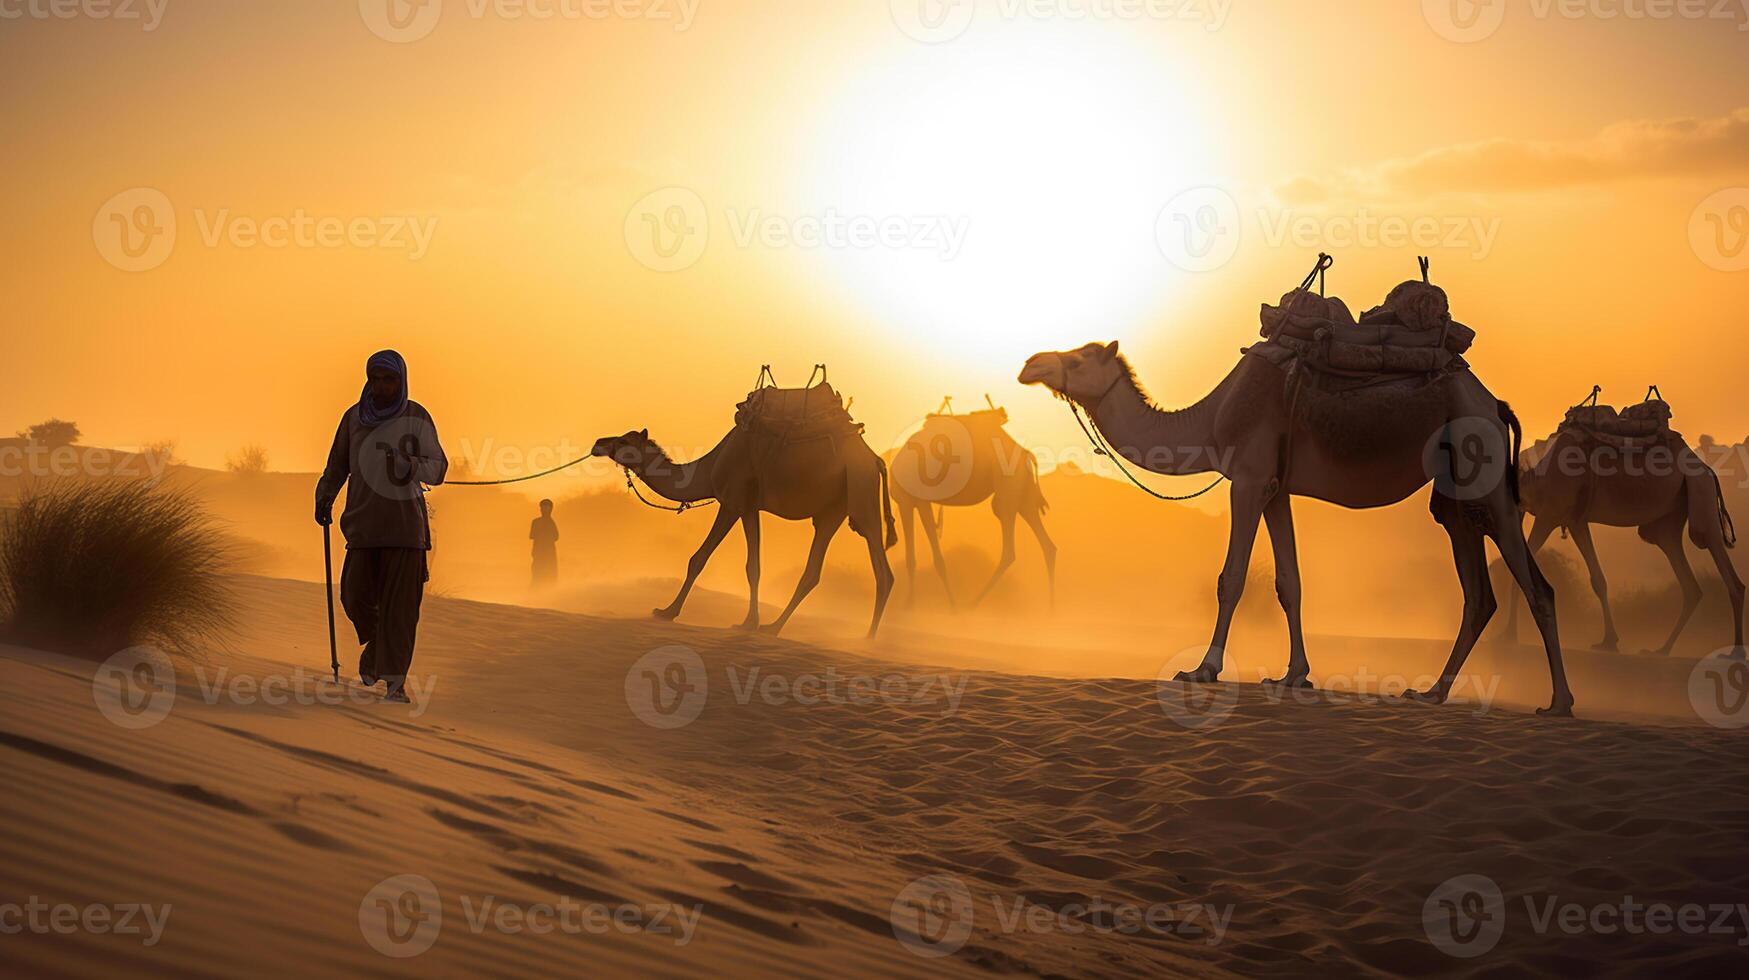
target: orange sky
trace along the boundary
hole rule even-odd
[[[1749,18],[1601,16],[1622,4],[1511,4],[1497,30],[1469,44],[1451,41],[1451,10],[1488,19],[1489,4],[1387,1],[1342,3],[991,0],[966,9],[932,0],[620,0],[442,1],[426,35],[396,44],[371,31],[372,0],[268,4],[167,0],[156,22],[32,16],[42,0],[0,1],[0,76],[9,95],[1,260],[11,372],[0,394],[4,432],[51,415],[77,419],[90,443],[128,446],[174,437],[188,461],[215,466],[244,442],[266,444],[278,469],[316,468],[372,349],[399,347],[452,453],[507,447],[552,454],[642,424],[677,450],[713,443],[764,362],[793,384],[823,360],[882,449],[949,392],[968,407],[988,392],[1011,409],[1016,434],[1050,458],[1081,444],[1062,406],[1012,380],[1027,353],[1119,338],[1159,400],[1180,405],[1212,387],[1256,332],[1256,305],[1295,284],[1320,247],[1338,256],[1330,286],[1358,310],[1373,304],[1425,254],[1478,339],[1471,362],[1538,434],[1598,382],[1614,400],[1634,400],[1653,382],[1675,403],[1679,429],[1737,440],[1749,432],[1743,397],[1749,220]],[[159,192],[175,214],[174,247],[151,269],[123,272],[107,201],[135,187]],[[1239,220],[1217,240],[1215,268],[1187,272],[1169,204],[1190,187],[1216,187]],[[331,240],[259,245],[256,226],[328,218]],[[1363,226],[1433,221],[1423,241],[1377,241]],[[813,242],[816,223],[844,241]]]

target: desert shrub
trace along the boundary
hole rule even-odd
[[[73,444],[79,437],[80,431],[77,425],[72,422],[53,418],[19,431],[18,436],[36,445],[54,448]]]
[[[177,648],[225,632],[232,608],[227,575],[234,561],[231,547],[190,494],[142,482],[58,483],[28,490],[0,525],[0,629],[14,642],[72,653],[103,656],[144,641]]]
[[[238,454],[227,459],[227,468],[233,472],[244,474],[258,474],[267,472],[269,459],[266,449],[258,444],[250,444],[243,447]]]
[[[162,460],[164,465],[176,465],[184,462],[177,453],[179,445],[175,439],[162,439],[147,443],[141,447],[142,454],[155,459]]]

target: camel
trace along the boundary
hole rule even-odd
[[[1602,606],[1604,637],[1592,648],[1616,652],[1620,642],[1609,603],[1607,583],[1591,537],[1591,525],[1638,528],[1639,537],[1663,551],[1682,591],[1682,605],[1673,628],[1662,646],[1645,654],[1668,655],[1701,601],[1701,590],[1683,548],[1684,527],[1695,545],[1711,554],[1731,599],[1735,626],[1733,658],[1743,659],[1745,586],[1735,571],[1728,550],[1734,541],[1717,474],[1676,435],[1649,447],[1625,450],[1589,437],[1581,430],[1563,425],[1535,458],[1520,463],[1524,510],[1534,517],[1527,544],[1534,555],[1557,528],[1566,529],[1587,565],[1592,587]],[[1517,606],[1515,602],[1508,617],[1508,637],[1517,637]]]
[[[1356,510],[1398,503],[1434,480],[1430,510],[1449,535],[1464,598],[1463,624],[1440,678],[1428,691],[1406,691],[1404,697],[1441,704],[1497,605],[1487,574],[1483,537],[1491,537],[1529,600],[1546,649],[1552,685],[1551,703],[1537,714],[1569,716],[1574,702],[1565,674],[1557,630],[1553,590],[1538,570],[1521,530],[1515,466],[1503,447],[1522,438],[1517,418],[1466,367],[1416,389],[1403,382],[1368,387],[1358,409],[1334,395],[1322,409],[1335,425],[1310,424],[1315,405],[1298,408],[1290,399],[1283,369],[1261,356],[1246,356],[1210,394],[1188,409],[1168,412],[1153,405],[1115,343],[1033,355],[1019,375],[1020,383],[1043,385],[1085,412],[1114,451],[1133,464],[1156,473],[1178,475],[1218,472],[1231,480],[1231,536],[1225,565],[1218,579],[1218,622],[1200,667],[1177,674],[1180,681],[1214,682],[1223,670],[1229,629],[1241,596],[1260,519],[1267,523],[1275,558],[1277,594],[1288,621],[1291,654],[1285,676],[1265,684],[1311,687],[1300,613],[1301,592],[1290,500],[1298,494]]]
[[[747,544],[748,614],[738,628],[780,633],[802,601],[818,583],[828,546],[845,521],[866,540],[875,578],[875,605],[867,636],[876,635],[894,579],[885,551],[897,542],[884,464],[860,437],[812,438],[776,444],[776,438],[736,427],[709,452],[693,462],[675,463],[642,429],[596,441],[591,456],[607,458],[624,467],[662,497],[684,506],[715,499],[718,505],[712,526],[702,544],[688,562],[687,575],[670,605],[652,611],[657,619],[674,620],[710,557],[735,523],[741,523]],[[805,569],[787,606],[776,620],[761,628],[759,600],[761,511],[788,520],[811,520],[815,531]]]
[[[972,605],[981,604],[1015,560],[1015,523],[1017,516],[1029,526],[1043,551],[1052,605],[1057,548],[1044,527],[1043,516],[1049,508],[1039,483],[1036,457],[1005,432],[1006,412],[993,408],[965,415],[935,414],[894,454],[892,496],[901,517],[907,584],[907,606],[915,601],[915,515],[920,508],[923,512],[923,530],[951,609],[956,605],[939,539],[941,524],[934,508],[977,506],[988,499],[1001,526],[1003,546],[1000,561]]]

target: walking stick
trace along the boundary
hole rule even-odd
[[[339,683],[339,669],[338,665],[333,593],[333,578],[331,556],[331,536],[329,524],[323,524],[324,540],[324,559],[326,587],[328,629],[331,657],[331,667],[335,682]]]

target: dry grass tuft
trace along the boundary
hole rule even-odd
[[[233,606],[227,579],[235,561],[232,546],[190,494],[142,482],[58,483],[28,490],[0,526],[0,628],[12,642],[83,655],[106,656],[131,645],[148,642],[178,649],[223,634],[229,628]]]

